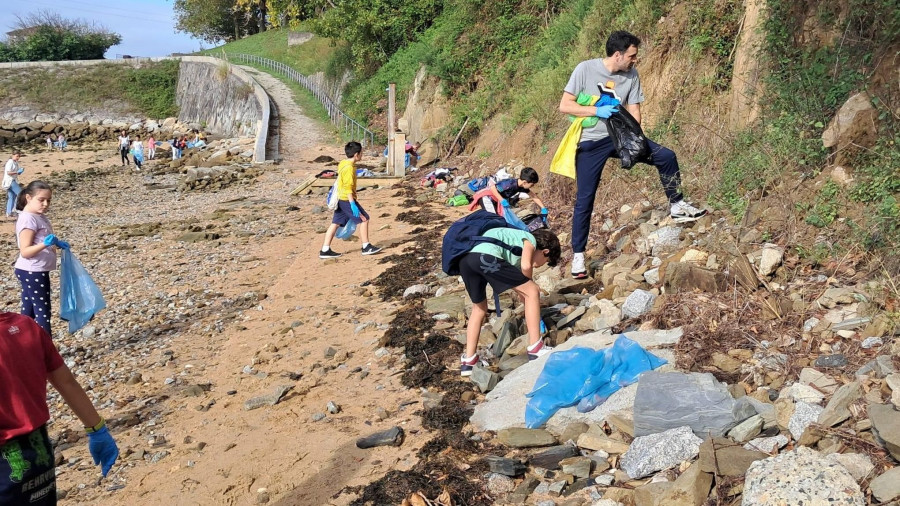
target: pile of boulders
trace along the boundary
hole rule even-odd
[[[622,207],[617,220],[609,219],[602,225],[608,240],[594,249],[587,262],[592,279],[573,281],[561,267],[538,269],[533,277],[542,290],[542,316],[550,342],[561,350],[577,346],[606,348],[614,342],[613,328],[634,329],[626,335],[670,363],[641,377],[637,384],[625,386],[593,411],[579,414],[574,407],[561,409],[540,429],[524,429],[525,404],[546,359],[527,361],[522,307],[506,310],[482,328],[478,352],[492,364],[475,368],[471,382],[486,395],[471,418],[471,426],[510,450],[489,460],[488,491],[513,503],[556,504],[554,497],[565,496],[575,504],[703,504],[711,497],[746,504],[860,504],[900,500],[900,446],[900,337],[887,312],[886,292],[876,281],[844,286],[837,279],[820,274],[803,280],[791,274],[796,261],[781,246],[760,241],[760,234],[738,229],[710,215],[688,225],[674,223],[666,212],[643,202]],[[696,294],[698,302],[723,291],[762,292],[772,319],[800,313],[796,334],[713,349],[702,370],[676,370],[673,350],[683,338],[681,330],[657,331],[644,319],[674,294]],[[460,280],[437,272],[434,278],[409,287],[403,297],[428,296],[423,306],[438,322],[434,329],[448,332],[464,343],[468,300]],[[431,191],[450,193],[465,186],[459,179]],[[731,384],[719,381],[711,372],[722,378],[741,378]],[[504,295],[500,304],[508,309],[512,302]]]

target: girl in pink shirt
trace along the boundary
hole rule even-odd
[[[16,202],[16,208],[20,211],[16,224],[16,235],[20,254],[14,265],[16,275],[22,286],[22,314],[32,317],[52,337],[50,321],[51,307],[50,277],[49,272],[56,269],[57,255],[54,247],[68,249],[70,244],[57,238],[53,233],[52,227],[45,214],[49,209],[52,196],[52,191],[49,185],[42,181],[32,181],[20,193]]]

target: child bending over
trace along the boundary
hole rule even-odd
[[[540,328],[540,289],[532,279],[533,268],[548,264],[552,267],[559,261],[561,250],[558,237],[547,229],[540,229],[530,233],[525,231],[506,227],[489,229],[481,235],[499,240],[509,246],[522,248],[521,256],[514,255],[510,250],[488,242],[479,243],[460,259],[459,268],[466,290],[473,303],[472,312],[467,325],[466,346],[465,354],[461,358],[461,376],[469,376],[479,359],[476,351],[482,324],[487,312],[486,287],[489,283],[496,294],[512,288],[524,302],[526,324],[529,338],[527,352],[530,361],[553,350],[542,343]]]

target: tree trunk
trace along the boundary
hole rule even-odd
[[[259,9],[258,20],[259,32],[263,32],[266,31],[267,6],[266,0],[265,0],[259,0]]]

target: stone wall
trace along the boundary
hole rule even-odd
[[[269,98],[261,86],[247,73],[216,58],[200,56],[179,57],[181,61],[176,101],[181,108],[177,124],[174,118],[162,123],[132,116],[98,111],[68,111],[61,113],[50,113],[36,109],[34,105],[10,107],[0,104],[0,145],[36,142],[51,133],[65,133],[68,140],[102,140],[115,138],[117,130],[125,129],[145,135],[154,131],[166,135],[185,131],[179,130],[179,124],[201,126],[208,131],[228,137],[247,136],[255,138],[253,162],[265,161],[265,150],[270,114]],[[137,59],[48,62],[24,62],[0,63],[0,69],[65,66],[83,67],[107,63],[137,65],[149,61],[159,61],[168,58],[143,58]]]
[[[178,119],[185,123],[200,123],[207,131],[227,136],[252,136],[256,138],[254,161],[264,161],[266,140],[270,115],[269,99],[265,92],[248,73],[235,66],[217,58],[198,56],[181,57],[176,102],[180,109]]]

